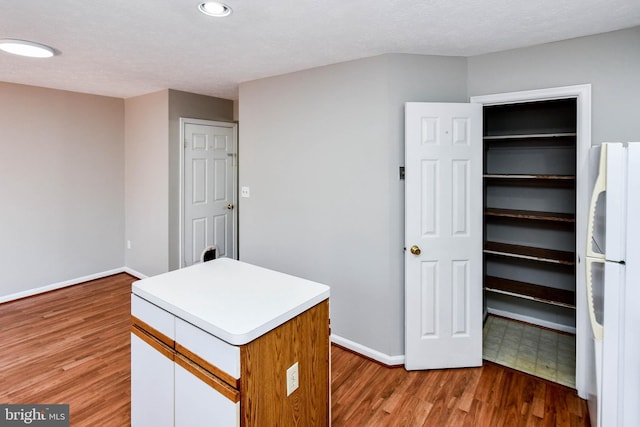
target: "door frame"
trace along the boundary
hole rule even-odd
[[[576,98],[577,115],[576,158],[576,326],[576,388],[579,396],[585,400],[588,396],[588,361],[589,343],[591,339],[586,296],[586,278],[584,266],[586,251],[587,219],[589,200],[589,151],[591,147],[591,84],[578,85],[476,96],[470,96],[470,102],[484,104],[482,106],[562,99]]]
[[[184,209],[184,186],[185,180],[184,174],[185,170],[184,163],[185,137],[185,125],[191,124],[232,128],[235,150],[234,156],[235,170],[233,174],[233,203],[235,207],[232,214],[233,226],[233,239],[234,245],[233,258],[238,259],[238,124],[233,122],[227,122],[188,118],[180,117],[179,122],[179,142],[180,146],[179,165],[179,190],[178,199],[179,203],[178,216],[179,225],[178,230],[179,247],[178,252],[178,268],[184,268],[184,230],[185,226],[184,222],[185,218]]]

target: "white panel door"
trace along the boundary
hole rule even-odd
[[[235,125],[221,126],[185,122],[183,131],[184,139],[184,203],[183,259],[182,266],[187,266],[200,262],[202,251],[211,246],[217,246],[217,256],[236,258],[236,217],[235,210],[236,188],[236,148]]]
[[[405,366],[408,370],[479,366],[482,362],[482,163],[482,106],[477,104],[433,103],[406,103],[405,108]]]

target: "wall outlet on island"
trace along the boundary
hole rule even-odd
[[[286,372],[287,392],[287,396],[294,392],[299,386],[299,381],[298,362],[295,362],[292,366],[288,368]]]

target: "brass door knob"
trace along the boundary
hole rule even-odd
[[[230,210],[234,208],[234,205],[231,203],[230,202],[227,206],[227,210],[228,209]]]
[[[410,252],[415,255],[420,255],[421,253],[421,249],[416,245],[414,245],[410,248]]]

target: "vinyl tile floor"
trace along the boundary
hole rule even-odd
[[[575,355],[576,351],[574,335],[542,328],[524,323],[490,315],[486,320],[483,331],[483,358],[489,361],[525,372],[532,375],[570,387],[575,389]]]

